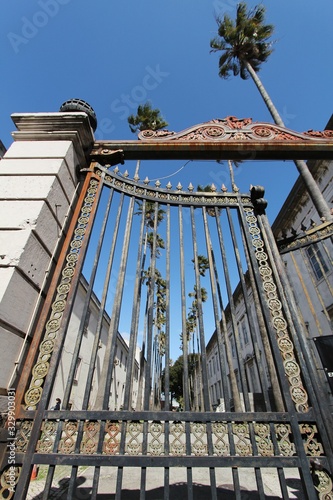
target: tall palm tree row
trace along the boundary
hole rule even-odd
[[[144,209],[142,203],[138,202],[138,210],[135,215],[140,215],[144,214],[145,220],[145,225],[144,246],[142,264],[142,276],[141,283],[147,284],[147,293],[144,324],[144,331],[140,356],[140,363],[139,378],[137,402],[136,409],[141,410],[143,406],[143,399],[144,383],[152,384],[154,397],[153,396],[154,407],[157,409],[160,403],[161,385],[162,358],[165,354],[165,336],[164,327],[166,320],[166,281],[155,266],[154,273],[150,264],[146,270],[145,265],[147,250],[148,248],[150,252],[150,263],[154,257],[157,258],[160,256],[160,249],[165,249],[165,243],[163,239],[155,230],[164,219],[165,210],[161,209],[155,210],[155,203],[150,201],[146,201]],[[151,362],[150,369],[150,381],[144,381],[144,375],[146,359],[146,345],[148,336],[153,339],[154,344],[154,355]],[[149,326],[148,322],[149,310],[154,311],[153,323]],[[155,333],[153,338],[153,329],[154,327]]]
[[[251,77],[258,89],[274,121],[278,126],[285,127],[284,123],[261,81],[258,74],[262,63],[267,61],[273,49],[270,39],[274,30],[274,26],[270,24],[264,24],[265,18],[265,7],[257,6],[249,11],[245,2],[241,2],[237,7],[236,18],[234,22],[226,13],[223,17],[217,17],[218,29],[218,35],[210,41],[211,52],[222,51],[219,61],[219,77],[226,79],[232,74],[245,80]],[[329,207],[324,198],[305,161],[301,160],[295,160],[295,164],[306,187],[319,216],[324,220],[333,220]]]

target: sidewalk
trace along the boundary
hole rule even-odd
[[[122,498],[126,500],[136,500],[140,498],[141,468],[126,468],[123,474],[123,483]],[[163,500],[164,490],[164,469],[157,469],[147,468],[146,495],[146,500]],[[116,489],[117,473],[117,467],[102,467],[99,481],[98,500],[112,500]],[[66,500],[71,467],[67,466],[58,466],[55,472],[52,489],[48,499]],[[187,487],[186,468],[172,468],[170,472],[170,499],[175,500],[183,500],[187,498]],[[205,469],[193,469],[193,496],[195,500],[207,500],[211,499],[209,471]],[[91,490],[94,472],[94,467],[84,468],[80,466],[77,481],[77,486],[72,500],[82,500],[91,498]],[[234,500],[233,483],[231,469],[216,469],[217,498],[223,500]],[[254,472],[252,469],[238,469],[242,493],[242,500],[254,500],[259,498],[257,490]],[[276,469],[265,469],[262,471],[265,495],[268,500],[280,500],[282,496]],[[301,490],[301,483],[297,469],[284,470],[290,499],[297,499],[302,500],[304,496]],[[41,500],[43,493],[47,470],[47,466],[41,466],[36,480],[31,481],[27,498],[29,500]]]

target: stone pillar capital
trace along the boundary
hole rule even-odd
[[[57,112],[53,113],[13,113],[11,117],[17,129],[12,134],[14,141],[72,141],[81,168],[88,166],[89,156],[94,143],[94,134],[89,122],[89,116],[84,112]]]

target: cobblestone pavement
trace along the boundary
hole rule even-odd
[[[139,500],[140,494],[141,468],[124,468],[122,498],[126,500]],[[98,494],[98,500],[113,500],[115,491],[117,476],[117,467],[102,467],[100,475]],[[51,491],[47,499],[66,500],[71,468],[67,466],[57,466],[55,472]],[[164,493],[163,483],[164,479],[163,469],[155,469],[151,468],[147,470],[146,493],[146,500],[162,500]],[[184,500],[187,496],[187,489],[186,468],[175,468],[170,470],[170,499],[175,500]],[[91,490],[94,471],[93,467],[80,467],[78,472],[77,485],[72,500],[87,500],[91,498]],[[211,499],[209,473],[207,469],[194,469],[193,474],[193,495],[195,500],[207,500]],[[216,469],[217,499],[234,500],[233,483],[231,469]],[[242,500],[254,500],[260,498],[257,492],[255,476],[253,470],[239,469],[239,475],[242,492]],[[270,500],[280,500],[282,496],[276,471],[275,469],[264,469],[263,474],[265,497]],[[47,473],[47,466],[41,466],[36,480],[31,481],[27,497],[28,500],[42,500],[45,481]],[[301,500],[305,498],[302,492],[298,471],[290,468],[286,473],[285,481],[288,488],[289,498]]]

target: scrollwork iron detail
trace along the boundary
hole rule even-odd
[[[105,427],[105,433],[103,445],[103,454],[116,455],[119,451],[120,443],[121,427],[121,423],[112,421],[107,421]]]
[[[149,425],[149,435],[150,437],[149,442],[148,455],[159,456],[164,454],[163,450],[164,438],[164,427],[163,423],[159,422],[151,422]]]
[[[10,466],[8,465],[1,475],[0,484],[0,498],[8,500],[14,498],[15,490],[15,486],[17,485],[20,475],[21,471],[21,467],[15,466]]]
[[[80,452],[87,454],[92,454],[96,453],[100,428],[100,423],[96,421],[88,421],[84,423],[83,430],[83,437],[81,443]]]
[[[77,436],[78,428],[78,421],[64,421],[62,432],[63,431],[61,439],[60,439],[58,451],[65,454],[72,454],[75,452],[75,448]]]
[[[25,452],[28,444],[33,424],[33,420],[22,420],[17,422],[16,444],[16,451],[19,452]]]
[[[308,403],[308,395],[303,385],[300,368],[295,356],[294,347],[289,335],[287,322],[284,316],[283,307],[278,294],[271,267],[270,267],[268,255],[265,250],[264,242],[261,237],[260,230],[257,224],[257,219],[252,209],[245,207],[244,209],[253,245],[255,249],[255,256],[258,262],[259,270],[262,279],[267,301],[271,316],[273,325],[276,331],[277,341],[279,349],[283,359],[284,370],[290,385],[290,393],[297,411],[301,413],[305,413],[309,410]]]
[[[275,425],[275,430],[277,438],[278,446],[281,455],[286,456],[291,456],[295,455],[296,451],[295,445],[291,439],[292,434],[291,432],[291,428],[289,424],[280,423]]]
[[[228,456],[230,452],[230,449],[228,437],[228,426],[226,422],[214,422],[212,425],[213,441],[213,445],[214,453],[218,456]]]
[[[299,425],[302,436],[305,437],[304,444],[305,451],[308,456],[319,456],[324,455],[324,450],[322,444],[318,440],[318,434],[317,425],[313,424],[304,423]]]
[[[37,444],[37,451],[40,453],[52,453],[54,445],[55,439],[56,430],[57,422],[48,420],[43,422],[42,425],[40,438]]]
[[[333,484],[332,479],[328,473],[324,470],[315,470],[312,474],[313,479],[315,488],[317,491],[319,500],[333,500]]]
[[[232,424],[233,434],[239,439],[235,440],[236,454],[240,456],[251,456],[253,452],[252,450],[252,446],[250,442],[249,433],[249,427],[247,423],[239,422],[241,423],[236,423]]]
[[[254,423],[254,430],[256,438],[256,442],[259,456],[270,456],[274,456],[274,449],[273,444],[271,439],[270,426],[269,424],[260,422],[262,423]]]
[[[184,438],[185,440],[185,424],[182,422],[173,422],[170,426],[170,438],[171,436],[170,445],[170,454],[172,455],[181,456],[186,454],[185,445]]]
[[[192,453],[196,456],[202,456],[207,455],[207,435],[206,424],[199,422],[191,423],[191,436],[192,440],[191,447]]]
[[[127,425],[127,441],[126,450],[127,454],[132,455],[138,455],[142,453],[142,446],[143,428],[143,424],[140,422],[129,422]]]
[[[57,294],[51,308],[51,315],[46,325],[44,337],[39,347],[39,353],[37,361],[32,370],[32,376],[29,388],[25,394],[26,409],[31,410],[35,410],[41,398],[43,383],[48,372],[50,359],[55,345],[55,341],[60,328],[60,324],[63,316],[63,312],[66,306],[67,297],[71,286],[71,281],[74,274],[76,264],[78,260],[78,252],[80,251],[88,222],[97,191],[98,180],[92,179],[88,188],[86,196],[78,219],[76,228],[74,232],[74,237],[70,245],[70,250],[66,258],[66,263],[62,272],[62,276],[61,281],[57,288]]]

